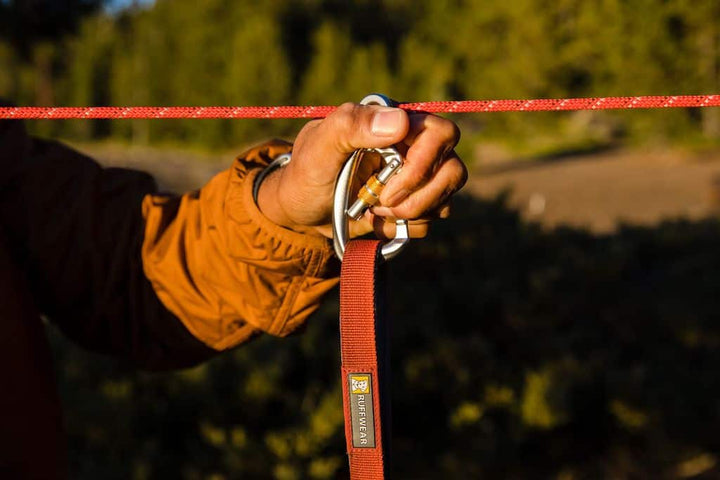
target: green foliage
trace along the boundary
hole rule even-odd
[[[549,429],[558,426],[561,422],[554,410],[547,400],[554,388],[552,376],[545,372],[529,372],[526,374],[524,391],[521,408],[521,415],[524,423],[528,426]]]
[[[18,65],[18,60],[14,51],[8,43],[2,42],[0,39],[0,92],[3,92],[6,96],[18,97],[17,88],[19,68]]]
[[[8,40],[0,46],[0,94],[22,104],[181,105],[272,105],[286,103],[337,104],[358,99],[370,92],[382,92],[406,101],[455,99],[713,93],[720,90],[720,7],[713,1],[605,0],[522,0],[482,4],[467,0],[368,1],[347,3],[330,0],[253,2],[158,0],[149,7],[130,9],[115,14],[97,13],[70,30],[66,40],[47,44],[35,39],[23,55]],[[35,124],[44,133],[80,139],[114,137],[139,143],[160,142],[226,147],[272,136],[292,136],[298,122],[228,121],[166,121],[99,122],[68,122],[51,126]],[[598,121],[585,123],[587,130],[612,124],[615,136],[604,141],[611,142],[624,135],[635,139],[681,141],[691,132],[701,132],[706,138],[720,138],[720,114],[717,109],[597,114]],[[464,132],[486,138],[529,139],[538,134],[567,135],[562,126],[573,116],[556,113],[462,117]],[[585,136],[597,138],[590,130]]]
[[[525,222],[499,198],[491,203],[459,198],[452,218],[438,225],[430,240],[419,242],[390,264],[393,373],[392,377],[394,478],[676,478],[676,472],[713,472],[720,450],[715,433],[720,422],[716,399],[720,393],[720,328],[717,321],[720,223],[673,221],[651,228],[625,227],[613,235],[599,237],[569,228],[546,231]],[[173,374],[147,374],[124,370],[74,349],[53,334],[71,444],[74,478],[346,478],[339,370],[336,296],[331,295],[328,303],[312,318],[304,334],[285,339],[264,337],[197,368]]]
[[[567,228],[548,232],[522,220],[500,200],[488,203],[463,199],[453,219],[393,263],[394,443],[396,478],[668,478],[701,474],[717,464],[720,448],[714,435],[720,419],[715,400],[720,393],[717,318],[720,224],[672,222],[651,229],[627,228],[606,238]],[[35,35],[19,49],[14,37],[0,37],[0,95],[21,104],[91,105],[223,105],[299,103],[338,104],[377,90],[406,101],[476,98],[712,93],[720,91],[720,4],[711,1],[659,0],[525,0],[481,3],[465,0],[305,0],[254,2],[159,0],[150,7],[86,17],[77,27],[57,29],[53,43]],[[233,478],[346,478],[337,348],[336,305],[331,300],[300,336],[282,340],[266,337],[195,369],[171,374],[138,373],[74,349],[53,333],[71,448],[72,478]],[[598,145],[621,138],[672,141],[700,132],[709,139],[720,136],[719,109],[652,112],[463,116],[464,138],[510,138],[525,150],[558,149],[554,134],[570,145]],[[298,122],[180,121],[36,122],[32,127],[42,134],[81,139],[112,138],[136,143],[165,142],[221,148],[297,131]],[[0,24],[7,24],[7,3],[0,2]]]

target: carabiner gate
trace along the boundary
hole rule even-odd
[[[365,210],[377,202],[379,192],[389,179],[401,169],[403,160],[398,150],[393,147],[380,148],[358,149],[349,157],[339,174],[335,185],[333,211],[333,243],[336,254],[342,261],[346,245],[349,240],[349,218],[360,219]],[[351,186],[356,174],[361,159],[366,152],[374,152],[380,155],[385,165],[378,174],[373,176],[361,189],[357,198],[350,207]],[[384,244],[381,248],[382,255],[385,260],[389,260],[398,254],[409,241],[408,223],[406,219],[397,219],[395,238]],[[377,94],[371,94],[362,99],[360,105],[378,105],[392,107],[396,106],[396,102],[383,95]]]

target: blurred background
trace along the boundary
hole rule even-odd
[[[720,221],[720,109],[654,111],[455,115],[464,135],[458,148],[472,174],[463,196],[456,201],[452,218],[437,225],[428,240],[418,241],[390,265],[393,321],[395,479],[544,478],[559,479],[720,478]],[[271,0],[263,2],[216,0],[0,0],[0,96],[24,106],[338,104],[377,91],[405,101],[543,97],[720,93],[720,3],[714,0],[521,0],[498,2],[459,0]],[[281,340],[265,337],[198,367],[175,373],[145,373],[78,349],[49,327],[71,446],[72,478],[79,479],[346,479],[338,362],[337,303],[333,295],[300,336]],[[107,165],[128,166],[154,172],[163,189],[177,191],[198,188],[248,146],[273,137],[293,138],[302,121],[222,120],[28,121],[33,134],[60,139]]]

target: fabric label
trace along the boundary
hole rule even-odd
[[[358,448],[375,448],[374,409],[372,386],[372,375],[369,373],[350,373],[348,375],[351,416],[352,438],[353,447]]]

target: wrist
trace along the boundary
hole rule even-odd
[[[260,173],[256,178],[256,182],[254,186],[254,198],[260,212],[270,221],[282,227],[294,230],[292,223],[279,204],[278,199],[280,180],[280,169],[275,169],[269,172],[267,170]]]
[[[314,227],[296,223],[283,207],[281,200],[281,195],[282,177],[285,171],[284,167],[289,163],[290,155],[279,157],[274,161],[263,171],[256,178],[253,187],[253,196],[256,204],[260,212],[269,220],[275,224],[284,228],[300,233],[318,236],[325,236]]]

